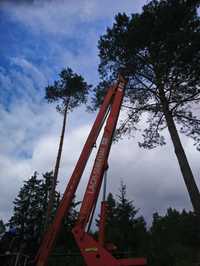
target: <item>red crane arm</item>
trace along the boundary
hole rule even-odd
[[[105,168],[107,165],[107,161],[112,141],[113,134],[115,130],[123,98],[124,93],[124,89],[125,83],[123,82],[118,82],[117,88],[108,118],[106,124],[102,138],[96,157],[94,164],[88,183],[86,190],[81,207],[77,222],[77,224],[81,224],[82,227],[85,227],[87,223],[98,196],[102,181]]]
[[[98,197],[103,177],[104,172],[107,167],[107,162],[111,146],[113,136],[116,126],[124,94],[125,80],[120,76],[117,84],[109,88],[99,112],[82,151],[68,184],[62,199],[60,203],[53,222],[50,226],[43,239],[39,250],[35,258],[37,266],[47,266],[48,258],[52,249],[61,226],[62,220],[69,210],[72,201],[76,191],[90,154],[95,144],[100,131],[103,125],[103,123],[109,109],[110,107],[110,112],[106,124],[103,135],[96,157],[94,164],[88,183],[87,187],[76,224],[72,231],[75,239],[85,260],[87,266],[133,266],[146,265],[146,259],[142,258],[134,259],[115,259],[103,245],[104,240],[102,235],[100,241],[94,240],[89,234],[85,232],[85,228],[88,222],[90,215]],[[102,221],[101,230],[101,234],[103,234],[105,221]]]
[[[128,259],[117,259],[113,257],[110,253],[104,246],[104,240],[103,235],[100,235],[99,241],[95,241],[89,233],[85,232],[85,228],[88,222],[90,215],[95,204],[97,200],[101,185],[105,169],[107,166],[107,162],[111,146],[113,136],[116,126],[123,98],[124,92],[125,80],[119,80],[113,101],[111,107],[110,113],[108,117],[102,138],[96,157],[94,164],[88,183],[78,218],[75,226],[72,231],[77,244],[85,261],[87,266],[133,266],[146,265],[146,258]],[[106,221],[102,221],[101,227],[104,227]],[[101,234],[103,234],[104,228],[101,228]]]
[[[91,152],[96,142],[98,136],[103,124],[104,119],[111,103],[116,90],[116,85],[110,87],[105,97],[92,128],[81,153],[78,161],[73,172],[65,191],[62,199],[60,203],[53,222],[49,227],[46,233],[43,238],[41,245],[35,258],[37,266],[43,266],[47,265],[48,258],[55,242],[56,237],[60,229],[62,221],[64,217],[68,212],[72,201],[76,191],[82,175]]]

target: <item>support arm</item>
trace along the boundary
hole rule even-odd
[[[114,94],[116,89],[116,85],[109,88],[102,105],[97,116],[93,126],[87,139],[78,161],[76,165],[60,203],[53,222],[49,227],[42,241],[41,245],[35,258],[37,266],[43,266],[47,265],[48,258],[55,242],[56,238],[58,234],[64,217],[68,212],[79,183],[92,149],[95,144],[103,123],[105,117],[112,100]]]

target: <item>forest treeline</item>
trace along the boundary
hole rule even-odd
[[[113,252],[114,256],[119,257],[136,257],[145,256],[148,260],[148,265],[157,266],[185,266],[192,265],[196,260],[200,243],[200,229],[197,217],[193,212],[188,212],[184,210],[181,212],[169,207],[164,216],[157,213],[153,214],[151,225],[147,225],[145,220],[132,200],[127,197],[127,192],[126,185],[122,182],[116,196],[111,193],[107,195],[108,209],[106,227],[106,241],[107,245],[112,244],[115,248]],[[38,248],[44,232],[47,207],[47,203],[50,195],[51,187],[51,182],[53,178],[52,172],[47,172],[40,177],[36,172],[26,181],[25,181],[13,203],[14,205],[13,212],[7,226],[16,230],[15,235],[9,238],[8,233],[2,237],[0,248],[2,253],[9,249],[16,251],[21,251],[33,257]],[[69,263],[74,265],[81,266],[81,257],[71,234],[71,229],[77,217],[79,202],[74,199],[69,214],[63,222],[63,225],[53,252],[51,258],[60,254],[61,260],[60,265],[66,265],[66,256]],[[98,216],[93,222],[92,233],[97,238],[97,233],[95,228],[98,228]],[[60,200],[60,196],[57,192],[53,206],[53,211],[55,212]],[[5,226],[1,220],[0,226],[1,234],[5,231]],[[78,262],[74,263],[74,257],[78,257]],[[51,219],[55,215],[52,213]]]

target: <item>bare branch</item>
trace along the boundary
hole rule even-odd
[[[200,100],[199,96],[198,98],[193,98],[196,96],[200,94],[200,92],[198,92],[194,94],[189,96],[189,97],[186,98],[178,102],[171,110],[172,111],[174,111],[177,107],[183,103],[188,102],[192,102]],[[176,101],[171,101],[173,102],[169,102],[169,104],[174,103],[176,103]]]
[[[142,79],[140,79],[135,75],[136,80],[140,83],[149,91],[156,96],[157,99],[158,97],[157,93],[153,90],[150,88],[155,84],[151,81],[150,80],[151,84],[150,86],[147,86],[145,83],[140,80]],[[143,76],[141,74],[138,75]]]
[[[158,130],[159,126],[162,121],[164,115],[163,113],[158,121],[157,125],[154,131],[153,130],[149,141],[149,142],[153,142],[152,141],[155,135]]]
[[[195,122],[200,124],[200,119],[197,119],[193,117],[189,117],[185,115],[182,115],[176,114],[175,117],[183,118],[187,120]],[[183,121],[182,120],[182,122],[183,122]]]
[[[150,104],[140,107],[134,107],[123,105],[122,106],[122,107],[130,109],[136,111],[136,112],[141,111],[151,111],[151,108],[158,107],[158,105],[156,104]]]
[[[137,53],[137,57],[141,59],[145,64],[145,65],[151,69],[153,71],[154,71],[153,67],[152,67],[147,59],[148,58],[143,57],[145,56],[140,53]]]

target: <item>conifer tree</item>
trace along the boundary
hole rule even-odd
[[[108,210],[106,220],[106,241],[108,244],[111,243],[118,249],[114,252],[122,257],[131,256],[141,256],[145,255],[147,243],[147,237],[146,224],[143,217],[137,216],[138,211],[133,204],[134,203],[127,198],[126,186],[122,181],[120,186],[119,193],[115,199],[111,193],[109,193],[107,198]],[[97,225],[98,227],[98,220]]]
[[[63,122],[61,134],[58,151],[54,170],[52,182],[52,186],[48,205],[46,221],[46,226],[49,222],[49,218],[51,215],[53,204],[54,199],[55,191],[58,175],[59,170],[62,151],[64,139],[66,124],[67,114],[82,104],[86,102],[89,90],[91,86],[87,84],[82,76],[77,74],[73,72],[71,68],[63,69],[59,75],[60,79],[54,82],[54,84],[46,87],[46,100],[50,103],[58,102],[57,111],[63,115]]]
[[[161,265],[165,266],[174,265],[178,266],[199,265],[195,263],[198,261],[198,254],[200,242],[200,232],[199,223],[197,217],[194,213],[190,212],[182,211],[181,213],[174,209],[169,208],[166,214],[162,216],[157,213],[153,214],[153,220],[152,225],[150,229],[150,243],[148,252],[149,254],[149,261],[150,265],[157,266]]]
[[[115,209],[116,215],[117,227],[121,229],[118,232],[117,238],[119,238],[115,240],[117,241],[119,250],[123,252],[129,252],[133,255],[140,255],[141,242],[145,239],[143,237],[146,232],[146,225],[143,217],[135,217],[138,213],[138,209],[135,208],[132,201],[127,198],[127,195],[126,186],[122,181],[120,186],[119,193],[117,196],[118,199],[116,203],[116,211]]]
[[[200,148],[200,121],[199,116],[195,109],[198,105],[200,101],[200,49],[200,18],[197,12],[199,1],[179,0],[153,0],[144,6],[141,14],[133,14],[129,16],[125,14],[119,14],[115,17],[115,21],[112,28],[108,28],[106,34],[101,37],[99,43],[99,50],[100,60],[99,70],[101,75],[102,81],[97,88],[96,105],[104,92],[104,85],[116,78],[117,73],[122,70],[128,81],[126,92],[127,117],[123,120],[118,132],[121,135],[131,132],[138,128],[142,121],[142,132],[143,140],[138,144],[142,147],[150,149],[166,143],[161,131],[167,127],[174,147],[175,152],[191,202],[196,213],[200,216],[200,194],[182,144],[180,138],[178,131],[194,139],[194,143],[199,150]],[[146,116],[146,125],[143,121]]]
[[[38,226],[41,222],[41,209],[37,207],[41,199],[40,196],[40,188],[41,180],[38,180],[37,173],[36,171],[29,180],[25,181],[23,186],[20,190],[17,196],[14,201],[14,212],[9,222],[10,226],[14,226],[17,230],[17,234],[20,240],[20,244],[25,243],[31,243],[33,247],[37,240],[39,232],[39,227]]]
[[[44,232],[44,224],[46,216],[46,212],[49,194],[51,188],[52,172],[48,172],[43,175],[43,179],[39,179],[37,172],[36,172],[26,181],[25,181],[17,196],[14,201],[14,211],[12,216],[8,224],[15,227],[17,231],[17,235],[20,241],[19,245],[23,243],[26,247],[26,252],[34,252],[37,248]],[[57,199],[54,203],[54,213],[58,204],[59,196],[56,192]]]
[[[1,235],[5,232],[6,228],[4,223],[2,219],[0,219],[0,235]]]

